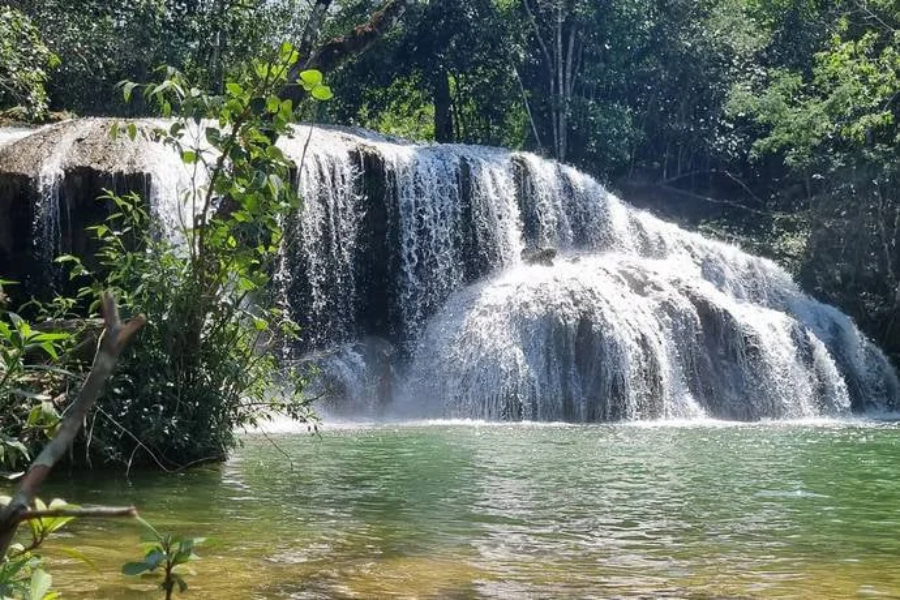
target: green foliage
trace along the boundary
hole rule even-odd
[[[865,2],[833,15],[832,23],[823,29],[829,34],[804,68],[781,67],[751,79],[734,89],[728,107],[733,119],[750,121],[756,130],[750,155],[757,164],[782,159],[788,170],[785,180],[802,182],[803,196],[789,199],[788,209],[803,213],[808,224],[806,250],[797,264],[805,288],[846,310],[891,353],[900,354],[896,316],[900,307],[900,269],[900,196],[898,190],[900,155],[900,10],[894,2]]]
[[[434,106],[428,93],[424,91],[415,77],[394,80],[386,89],[376,89],[366,92],[366,96],[374,97],[364,101],[363,105],[358,108],[354,119],[368,127],[388,135],[393,135],[412,140],[435,140]]]
[[[187,564],[200,558],[193,552],[195,548],[203,543],[204,538],[180,537],[169,534],[161,534],[148,523],[139,519],[145,527],[145,542],[141,544],[145,555],[140,561],[126,563],[122,568],[122,573],[129,576],[137,576],[155,578],[162,577],[159,585],[167,600],[173,596],[176,590],[181,593],[188,591],[188,585],[183,576],[188,572]]]
[[[521,24],[515,17],[515,6],[495,3],[491,0],[449,0],[444,2],[412,3],[405,14],[403,27],[391,32],[376,46],[353,60],[333,76],[341,94],[328,109],[327,119],[340,123],[353,123],[391,134],[422,140],[454,141],[522,147],[527,133],[527,120],[514,69],[521,46],[517,37]],[[337,33],[356,24],[373,10],[372,1],[343,2],[331,26]]]
[[[39,32],[29,18],[19,11],[8,6],[2,6],[0,10],[0,108],[16,107],[22,111],[21,116],[28,120],[37,120],[45,116],[48,108],[48,100],[45,88],[48,78],[48,71],[58,65],[59,58],[49,50],[42,40]]]
[[[73,338],[67,333],[41,331],[17,314],[3,309],[0,303],[0,470],[20,470],[30,458],[34,446],[46,440],[53,432],[59,420],[59,410],[54,402],[52,392],[61,388],[71,374],[55,365],[63,350]],[[11,283],[0,280],[0,295],[2,295],[2,285]]]
[[[4,559],[0,566],[0,598],[15,600],[54,600],[59,597],[59,594],[50,590],[53,581],[51,576],[43,568],[43,559],[27,551],[14,557]]]
[[[895,101],[900,88],[900,32],[882,35],[869,30],[858,39],[845,40],[839,35],[833,36],[828,50],[816,54],[812,80],[805,80],[801,74],[783,70],[774,71],[764,89],[760,91],[747,84],[735,90],[729,106],[730,111],[740,117],[748,116],[769,131],[753,143],[754,156],[783,152],[790,167],[801,170],[819,167],[843,166],[845,154],[865,149],[866,153],[891,154],[900,140],[897,127]]]
[[[54,579],[44,570],[44,559],[37,551],[50,535],[57,532],[73,520],[73,517],[45,517],[27,520],[31,540],[26,547],[21,543],[12,544],[6,556],[0,558],[0,598],[15,600],[54,600],[59,597],[58,593],[50,590]],[[35,499],[34,508],[39,511],[65,508],[74,509],[78,507],[56,498],[47,505],[39,499]],[[7,496],[0,496],[0,507],[6,506],[11,499]],[[78,551],[71,551],[70,555],[79,556]]]
[[[123,114],[123,107],[114,93],[116,83],[124,79],[147,80],[158,64],[175,64],[203,89],[221,90],[225,78],[235,75],[234,69],[247,62],[272,41],[266,34],[284,14],[282,3],[251,0],[236,2],[228,0],[163,2],[157,1],[121,2],[117,0],[12,0],[11,4],[31,18],[49,47],[62,60],[48,87],[52,105],[85,114]],[[132,112],[146,112],[148,106],[137,104],[131,107]]]
[[[235,429],[252,425],[277,411],[302,421],[311,417],[300,373],[279,368],[275,348],[296,335],[296,325],[269,299],[270,285],[282,235],[281,220],[300,206],[291,182],[292,163],[275,143],[279,137],[289,135],[299,109],[278,96],[298,55],[285,43],[271,61],[253,63],[240,81],[228,81],[223,95],[205,94],[174,69],[166,69],[163,82],[147,85],[122,84],[126,98],[138,90],[165,115],[176,117],[170,127],[147,132],[124,126],[127,135],[151,135],[172,147],[195,174],[192,188],[182,199],[187,215],[195,215],[193,223],[185,223],[176,242],[155,230],[138,196],[103,198],[116,207],[106,222],[91,229],[100,246],[97,272],[92,273],[75,257],[60,258],[72,265],[72,275],[92,280],[78,293],[81,298],[95,298],[100,289],[111,289],[125,311],[146,314],[148,322],[135,349],[121,358],[116,381],[99,404],[101,412],[114,426],[95,433],[93,442],[105,457],[130,463],[133,459],[158,461],[165,467],[223,458],[235,442]],[[329,98],[331,91],[317,71],[301,72],[299,82],[313,99]]]

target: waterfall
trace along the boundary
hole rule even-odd
[[[898,389],[889,364],[853,327],[847,318],[790,289],[780,291],[788,297],[767,304],[741,301],[723,290],[728,287],[705,279],[700,268],[677,254],[663,260],[609,252],[559,260],[553,267],[530,265],[517,268],[456,294],[431,322],[416,351],[405,399],[434,399],[434,406],[406,406],[411,415],[437,411],[450,417],[583,421],[710,417],[743,420],[849,414],[852,405],[877,407],[894,399]],[[844,372],[860,385],[851,396]],[[829,322],[823,329],[808,316]]]
[[[62,210],[68,210],[68,205],[60,202],[60,190],[65,176],[64,167],[65,161],[72,151],[72,147],[78,138],[84,135],[86,124],[80,122],[77,127],[68,128],[50,149],[41,163],[38,178],[39,199],[33,223],[33,228],[37,234],[34,238],[36,250],[48,272],[53,276],[57,270],[52,260],[62,252],[61,242],[62,236]]]
[[[400,347],[402,382],[387,409],[407,416],[584,421],[711,417],[729,419],[800,418],[893,407],[900,389],[891,365],[845,315],[804,295],[786,272],[772,262],[688,232],[627,205],[586,174],[527,153],[458,145],[416,145],[359,132],[328,132],[330,144],[312,137],[300,187],[308,208],[298,219],[308,227],[323,214],[346,221],[303,231],[315,243],[305,242],[306,265],[319,258],[334,266],[331,281],[313,281],[302,261],[284,262],[285,276],[306,277],[315,297],[333,299],[320,305],[345,318],[341,334],[310,321],[322,340],[347,342],[372,332],[352,304],[358,296],[379,297],[392,327],[380,332]],[[353,407],[370,410],[375,393],[363,343],[343,346],[320,365],[342,383],[343,397]],[[372,234],[363,242],[373,204],[382,214],[381,232],[385,275],[379,288],[363,288]],[[523,264],[523,250],[555,248],[560,254],[551,266]],[[384,179],[375,195],[363,184],[368,166]],[[344,146],[336,153],[334,135],[343,136]],[[338,275],[354,283],[336,284]],[[332,249],[343,248],[338,261]]]
[[[355,318],[362,293],[381,306],[383,321],[391,321],[387,331],[409,341],[415,338],[429,316],[458,288],[490,272],[515,264],[523,250],[512,155],[496,149],[461,146],[417,146],[354,132],[318,129],[307,139],[302,133],[281,143],[289,157],[304,160],[299,179],[299,190],[305,210],[291,223],[280,275],[291,305],[301,309],[301,321],[309,325],[308,341],[315,345],[347,339],[362,333]],[[366,157],[376,159],[383,176],[377,198],[367,193],[362,184]],[[387,290],[366,280],[373,269],[386,270]],[[363,256],[372,250],[361,239],[381,245],[384,256]]]
[[[899,387],[893,367],[844,314],[805,295],[785,271],[772,262],[684,230],[628,205],[586,174],[532,154],[466,145],[418,145],[360,130],[302,126],[278,144],[300,167],[294,179],[304,207],[287,219],[275,280],[278,300],[302,326],[302,340],[284,356],[317,367],[321,375],[314,387],[330,394],[328,411],[355,414],[519,420],[599,421],[709,417],[742,420],[837,416],[872,410],[896,409]],[[141,138],[101,167],[106,171],[147,173],[151,207],[156,220],[171,231],[190,216],[182,196],[192,177],[169,149]],[[55,134],[55,152],[44,153],[37,179],[60,183],[79,158],[93,165],[97,157],[80,149],[83,138],[98,135],[93,121],[77,121]],[[36,229],[51,233],[59,200],[40,200]],[[6,151],[41,137],[33,135],[0,148],[0,176]],[[36,243],[54,252],[53,240],[41,238]]]

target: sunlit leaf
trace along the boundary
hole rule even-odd
[[[321,72],[317,70],[306,70],[300,73],[300,79],[304,85],[304,87],[311,89],[320,85],[323,81],[323,76]]]
[[[325,101],[329,100],[333,98],[333,94],[329,86],[320,85],[312,89],[310,93],[317,100],[321,101]]]
[[[30,584],[30,593],[32,600],[43,600],[48,593],[52,584],[52,577],[47,573],[41,569],[35,569],[32,573]]]

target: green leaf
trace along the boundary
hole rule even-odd
[[[34,336],[33,340],[37,342],[57,341],[69,339],[72,335],[65,333],[61,333],[45,332]]]
[[[320,101],[325,101],[329,100],[333,98],[333,94],[329,86],[320,85],[312,89],[311,92],[312,97]]]
[[[228,93],[232,96],[237,97],[241,97],[244,95],[244,91],[243,87],[239,84],[235,82],[228,82],[226,85],[226,89]]]
[[[165,561],[167,557],[166,554],[159,549],[155,548],[146,554],[144,559],[144,563],[148,566],[150,570],[156,569],[157,567]]]
[[[254,114],[261,114],[267,110],[267,100],[264,98],[253,98],[250,102],[250,107]]]
[[[279,112],[281,116],[287,119],[293,114],[293,103],[291,99],[286,99],[281,102],[281,104]]]
[[[197,159],[197,154],[193,151],[187,150],[182,152],[181,156],[182,160],[185,164],[191,164],[195,163]]]
[[[130,576],[136,576],[148,571],[151,570],[151,566],[144,562],[128,562],[123,565],[121,570],[123,574]]]
[[[126,103],[130,102],[132,97],[133,91],[138,85],[137,83],[133,82],[126,82],[122,85],[123,95],[124,99]]]
[[[47,573],[41,569],[35,569],[32,574],[30,585],[30,592],[32,600],[43,600],[48,593],[52,584],[52,577]]]
[[[207,127],[205,130],[205,134],[206,138],[211,144],[215,146],[221,142],[221,132],[219,129],[212,127]]]
[[[48,356],[54,360],[58,360],[58,355],[55,347],[52,342],[44,342],[40,344],[40,346]]]
[[[137,132],[137,128],[135,123],[129,123],[127,127],[127,130],[128,136],[132,141],[136,138]]]
[[[90,569],[99,574],[100,572],[95,562],[88,557],[82,552],[76,548],[68,547],[58,547],[59,551],[73,559],[80,561],[87,565]]]
[[[317,70],[306,70],[300,73],[300,79],[306,89],[311,89],[322,84],[323,80],[323,76],[321,72]]]

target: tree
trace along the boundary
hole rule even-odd
[[[409,8],[403,22],[372,51],[350,62],[335,74],[335,85],[343,91],[327,117],[336,122],[354,122],[390,133],[421,139],[520,146],[523,141],[524,114],[514,70],[519,45],[514,30],[516,22],[510,18],[509,10],[489,0],[462,1],[452,0],[446,2],[416,3]],[[342,17],[351,21],[367,11],[366,6],[359,6]]]
[[[239,81],[226,81],[224,95],[206,93],[171,67],[162,82],[140,86],[129,82],[122,88],[127,99],[139,88],[165,117],[177,116],[171,127],[142,132],[133,124],[125,127],[126,134],[151,136],[172,147],[194,171],[193,186],[181,201],[189,216],[181,229],[182,244],[155,234],[140,197],[107,197],[116,209],[106,223],[92,228],[101,247],[97,254],[100,269],[91,273],[77,257],[60,258],[74,265],[73,276],[88,279],[79,296],[95,297],[98,290],[112,289],[125,306],[148,317],[139,354],[124,355],[119,382],[102,397],[99,412],[112,427],[95,431],[94,442],[105,457],[131,465],[135,456],[168,469],[196,461],[223,460],[235,442],[235,429],[252,425],[278,411],[303,421],[310,416],[301,378],[292,370],[279,370],[275,345],[293,338],[295,327],[288,316],[270,303],[267,294],[281,242],[283,219],[300,205],[291,181],[291,170],[298,167],[275,145],[279,137],[288,135],[301,107],[279,97],[299,56],[289,44],[283,44],[274,59],[254,61]],[[317,70],[298,74],[311,98],[325,101],[332,96]]]
[[[45,45],[37,29],[28,17],[11,6],[0,7],[0,108],[20,107],[24,117],[31,120],[36,120],[45,116],[48,108],[47,95],[45,87],[48,79],[48,71],[58,65],[58,58]]]
[[[752,120],[762,131],[752,145],[752,155],[760,160],[770,156],[782,156],[791,176],[801,183],[805,192],[798,207],[806,216],[809,238],[801,272],[802,280],[811,291],[850,312],[867,332],[893,353],[900,351],[900,339],[897,318],[900,307],[900,196],[897,192],[900,133],[900,9],[892,1],[848,2],[831,27],[833,34],[822,50],[814,55],[809,73],[788,68],[774,69],[755,85],[746,84],[735,91],[730,107],[733,114]]]

